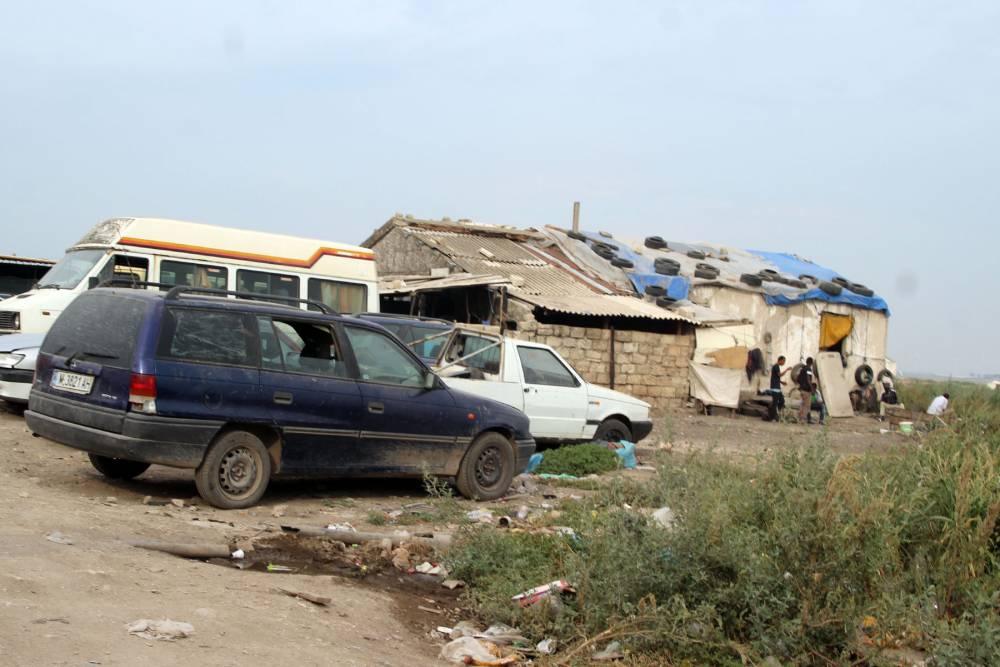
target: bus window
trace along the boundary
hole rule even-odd
[[[160,283],[167,285],[185,285],[203,288],[226,290],[228,283],[228,270],[224,267],[212,266],[167,260],[162,260],[160,266]],[[162,291],[170,288],[162,287]]]
[[[105,263],[97,278],[96,285],[112,279],[122,283],[130,282],[135,283],[148,281],[148,259],[140,257],[116,254]]]
[[[339,313],[352,314],[366,311],[367,297],[367,289],[365,285],[311,278],[308,282],[308,298],[325,304]]]
[[[300,299],[299,282],[299,277],[240,269],[237,272],[237,291],[265,295],[272,295]]]

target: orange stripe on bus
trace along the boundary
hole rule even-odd
[[[327,255],[364,260],[374,260],[374,254],[370,252],[363,252],[327,247],[319,247],[309,259],[297,259],[199,246],[126,237],[122,237],[119,242],[126,245],[130,245],[153,249],[167,250],[225,258],[274,264],[304,268],[311,268],[323,256]]]

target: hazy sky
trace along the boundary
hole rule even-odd
[[[358,242],[396,211],[525,226],[569,223],[572,200],[581,200],[584,227],[799,253],[876,289],[891,305],[890,352],[904,371],[1000,372],[996,341],[1000,318],[995,295],[1000,195],[1000,3],[994,2],[609,2],[134,2],[4,2],[0,31],[0,252],[57,257],[91,225],[109,216],[150,215]]]

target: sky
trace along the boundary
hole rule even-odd
[[[583,228],[797,253],[874,288],[891,306],[889,352],[903,371],[955,375],[1000,372],[995,335],[1000,319],[995,296],[1000,188],[1000,4],[991,1],[777,2],[692,0],[688,2],[278,2],[49,2],[5,3],[0,24],[0,252],[56,258],[98,220],[118,216],[157,216],[358,243],[396,212],[522,226],[569,225],[573,200],[580,200]]]

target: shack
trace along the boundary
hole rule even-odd
[[[0,295],[13,295],[28,291],[55,263],[51,260],[21,257],[13,255],[0,255]]]
[[[634,290],[582,270],[547,232],[476,223],[466,220],[424,220],[397,214],[373,233],[362,245],[374,251],[380,279],[381,309],[385,312],[417,314],[466,323],[496,325],[512,335],[551,345],[589,382],[608,386],[641,398],[657,408],[676,407],[689,399],[689,366],[695,351],[696,330],[704,324],[696,312],[664,308],[638,296]]]

